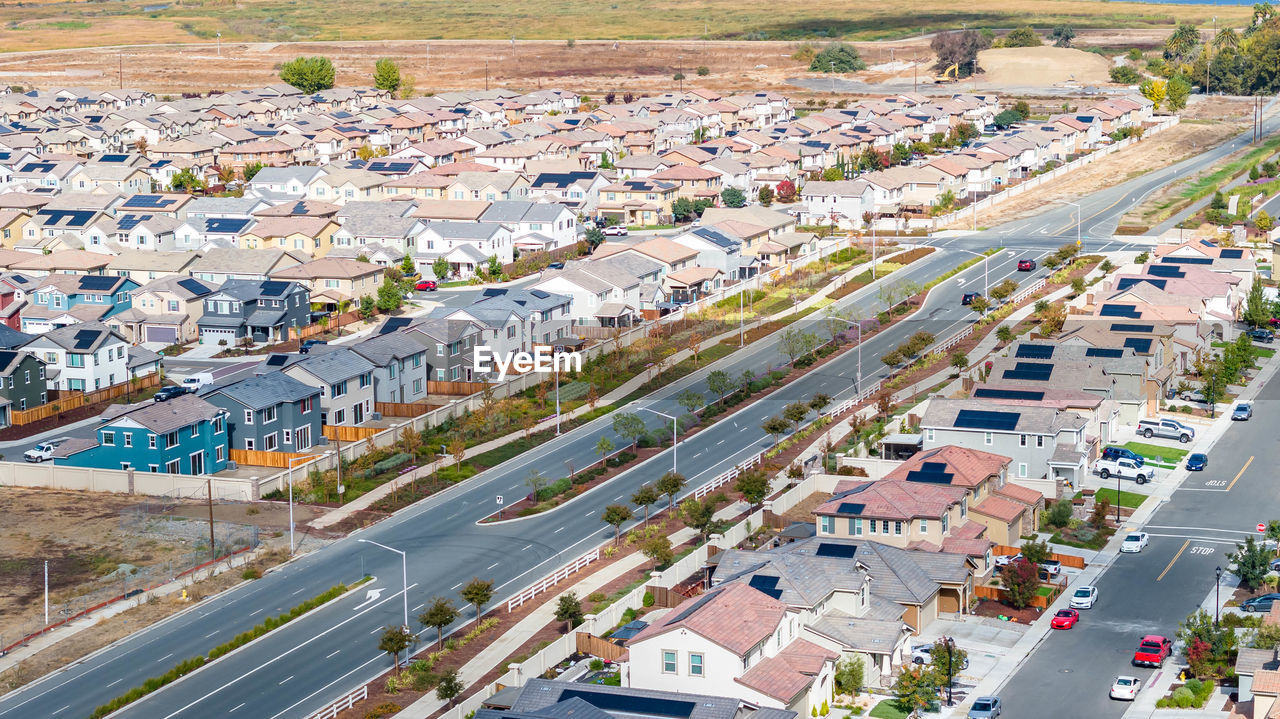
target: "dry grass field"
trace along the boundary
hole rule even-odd
[[[1077,28],[1170,28],[1180,20],[1204,25],[1216,16],[1220,24],[1244,24],[1252,11],[1248,6],[1167,5],[1079,0],[1013,0],[981,7],[928,0],[902,0],[851,5],[837,0],[756,4],[719,0],[659,0],[650,3],[552,0],[446,2],[442,0],[372,0],[356,6],[331,0],[121,0],[113,2],[10,0],[0,3],[0,51],[213,40],[218,32],[225,41],[252,42],[461,39],[648,39],[791,40],[834,38],[869,40],[903,38],[960,26],[1006,28],[1028,23],[1044,29],[1065,22]]]

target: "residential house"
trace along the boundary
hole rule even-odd
[[[346,346],[372,364],[375,402],[398,403],[416,403],[426,400],[431,367],[427,360],[427,348],[404,331],[391,331]]]
[[[187,394],[163,402],[143,402],[136,405],[113,405],[103,414],[94,439],[73,438],[60,445],[54,455],[54,465],[198,475],[214,474],[225,469],[229,458],[228,411],[196,396]]]
[[[511,231],[513,247],[522,252],[550,251],[572,246],[578,241],[578,226],[576,213],[560,203],[533,202],[524,200],[494,201],[480,217],[481,221],[502,224]]]
[[[20,312],[22,331],[33,333],[40,333],[78,323],[103,321],[130,308],[132,301],[131,292],[139,287],[138,283],[127,277],[107,275],[85,275],[51,274],[34,282],[25,307]]]
[[[425,349],[424,358],[428,366],[427,380],[436,382],[479,381],[480,377],[474,371],[474,348],[485,343],[486,330],[485,325],[471,320],[459,319],[427,318],[408,322],[409,318],[391,318],[379,330],[380,334],[387,334],[402,330],[404,334]],[[427,391],[431,392],[429,384]]]
[[[376,296],[386,270],[383,266],[351,259],[335,257],[326,257],[277,270],[271,274],[272,279],[296,281],[310,289],[310,302],[331,306],[336,309],[342,302],[350,300],[358,303],[362,296]]]
[[[290,329],[308,326],[310,309],[308,289],[295,282],[272,280],[227,280],[218,290],[204,297],[202,315],[196,320],[200,344],[240,345],[246,338],[254,342],[276,342],[288,339]]]
[[[830,181],[812,181],[805,184],[801,190],[800,196],[805,208],[798,221],[806,225],[831,225],[846,229],[853,229],[863,227],[863,213],[874,211],[874,191],[868,182],[860,180]]]
[[[232,280],[267,280],[272,273],[306,261],[305,256],[297,256],[284,249],[263,249],[255,250],[219,247],[211,249],[190,266],[190,272],[192,276],[203,281],[219,284]]]
[[[159,252],[132,250],[124,250],[112,258],[106,267],[107,274],[129,278],[139,285],[144,285],[157,279],[174,275],[189,276],[191,266],[201,257],[193,252]]]
[[[12,411],[26,410],[47,403],[46,364],[30,351],[0,350],[0,428],[10,427],[12,423]]]
[[[230,450],[302,452],[309,449],[322,438],[320,390],[280,372],[272,372],[205,389],[200,394],[201,398],[226,411]]]
[[[539,290],[509,289],[489,289],[482,299],[460,308],[438,307],[428,317],[436,319],[473,322],[484,328],[480,344],[487,346],[494,355],[507,356],[516,352],[533,352],[535,345],[550,345],[555,341],[572,335],[571,297]],[[481,381],[477,376],[466,381]]]
[[[359,353],[350,348],[334,346],[314,349],[307,355],[274,355],[266,361],[260,371],[280,372],[320,390],[322,424],[354,426],[363,424],[373,418],[375,396],[374,383],[375,365]]]
[[[671,218],[671,207],[679,192],[677,184],[646,179],[630,179],[612,183],[600,188],[601,199],[595,211],[595,217],[606,217],[617,224],[643,226],[659,224]]]
[[[21,348],[45,362],[48,388],[63,391],[91,391],[107,387],[126,381],[128,344],[125,338],[105,325],[97,323],[87,323],[56,328],[39,335]]]
[[[216,291],[216,285],[190,277],[175,275],[154,280],[134,290],[132,308],[112,316],[106,323],[134,343],[148,342],[170,344],[191,342],[199,338],[198,323],[203,314],[205,298]]]

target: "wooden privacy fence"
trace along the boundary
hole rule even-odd
[[[671,588],[653,585],[650,585],[645,588],[654,597],[654,606],[662,608],[674,608],[688,598]]]
[[[1040,584],[1042,588],[1047,587],[1051,590],[1047,596],[1039,593],[1032,597],[1029,606],[1044,609],[1048,608],[1053,601],[1066,589],[1067,579],[1063,578],[1058,583]],[[1008,603],[1008,592],[1004,588],[983,584],[974,587],[974,595],[982,599],[988,599]]]
[[[303,453],[295,453],[272,451],[230,449],[230,459],[240,465],[245,466],[258,466],[282,468],[290,468],[290,460],[298,458],[318,458],[317,456]],[[298,466],[299,462],[293,462],[294,466]]]
[[[1086,565],[1084,559],[1078,556],[1051,553],[1049,558],[1058,561],[1064,566],[1079,569],[1084,569]],[[1021,550],[1020,548],[1006,545],[995,545],[993,549],[993,554],[1000,556],[1009,556],[1018,554]]]
[[[289,336],[285,338],[302,340],[341,327],[345,327],[361,321],[359,310],[352,310],[341,314],[331,314],[327,325],[316,323],[302,327],[294,327],[289,329]]]
[[[156,386],[161,382],[158,372],[134,378],[129,382],[114,385],[89,392],[62,391],[57,400],[25,410],[11,410],[11,421],[12,425],[23,425],[60,414],[80,407],[104,402],[152,387]]]
[[[449,381],[443,381],[429,380],[427,390],[428,394],[454,395],[465,396],[484,391],[488,384],[481,382]]]
[[[406,403],[380,402],[375,402],[375,411],[386,417],[416,417],[439,407],[441,405]]]
[[[384,430],[374,427],[336,425],[323,425],[322,432],[325,437],[331,440],[337,440],[343,442],[356,442],[365,439]]]
[[[577,632],[575,636],[576,648],[578,652],[601,658],[605,660],[616,661],[626,652],[625,648],[603,638],[595,636],[585,632]]]

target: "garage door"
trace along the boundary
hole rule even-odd
[[[163,342],[167,344],[171,344],[175,342],[177,337],[177,331],[176,327],[168,326],[152,326],[148,325],[146,329],[147,342]]]
[[[227,329],[202,329],[200,336],[200,344],[217,344],[221,340],[226,340],[227,345],[234,345],[235,341],[235,330]]]

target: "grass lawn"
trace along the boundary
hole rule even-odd
[[[1127,508],[1135,508],[1139,507],[1148,495],[1134,492],[1121,491],[1119,499],[1120,501],[1120,506]],[[1113,508],[1116,504],[1116,490],[1112,489],[1104,488],[1096,491],[1095,497],[1099,500],[1105,499]],[[1074,498],[1078,499],[1082,497],[1082,492],[1077,492]]]
[[[1037,590],[1037,594],[1043,597],[1047,597],[1051,595],[1053,591],[1054,587],[1044,586],[1040,586]]]
[[[1128,442],[1121,446],[1147,458],[1165,464],[1178,464],[1190,450],[1168,447],[1138,442]]]
[[[898,709],[894,700],[886,699],[881,702],[871,709],[868,716],[880,719],[905,719],[907,713]]]

